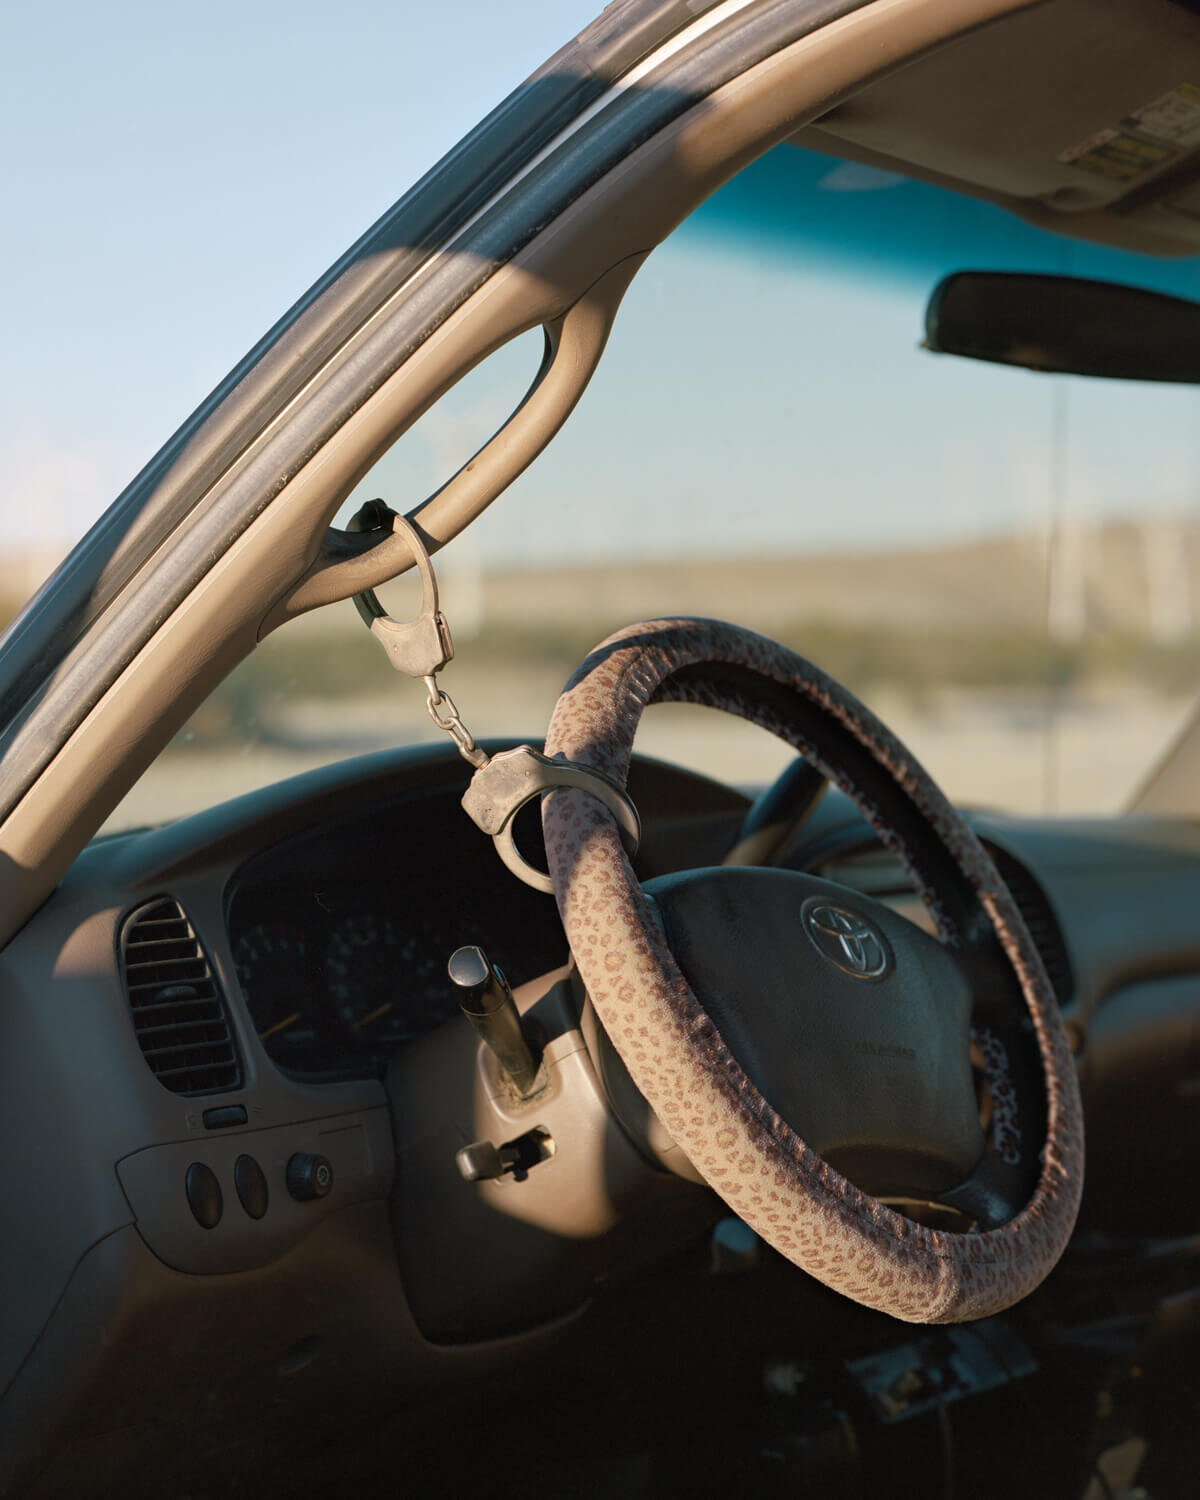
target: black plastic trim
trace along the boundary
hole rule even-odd
[[[134,1032],[146,1064],[163,1088],[184,1097],[231,1092],[242,1086],[242,1071],[225,995],[207,952],[185,909],[175,897],[163,894],[148,900],[126,915],[119,928],[119,966]]]

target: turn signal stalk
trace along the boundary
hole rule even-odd
[[[470,945],[455,950],[448,963],[449,977],[458,990],[460,1007],[482,1041],[489,1049],[519,1096],[527,1097],[534,1092],[538,1077],[538,1068],[522,1029],[520,1018],[511,990],[502,973],[478,946]]]

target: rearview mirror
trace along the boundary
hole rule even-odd
[[[927,308],[925,349],[1043,371],[1122,379],[1200,383],[1200,303],[1124,285],[1072,277],[1021,273],[964,271],[947,276],[935,287]]]

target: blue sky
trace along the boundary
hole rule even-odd
[[[399,5],[223,4],[196,9],[147,5],[23,7],[10,18],[0,70],[0,113],[6,141],[5,275],[0,282],[0,547],[64,543],[81,532],[244,351],[352,240],[481,116],[592,15],[596,0],[522,0],[520,7]],[[1052,384],[1048,378],[918,354],[923,298],[940,272],[962,264],[1031,265],[1121,276],[1113,258],[1044,239],[1001,213],[788,151],[763,162],[707,207],[647,265],[629,294],[603,365],[567,430],[476,530],[469,547],[501,561],[623,554],[634,530],[652,552],[865,546],[1044,524],[1052,479]],[[1200,489],[1200,428],[1194,391],[1075,384],[1069,399],[1068,503],[1081,518],[1189,506]],[[503,418],[541,352],[536,339],[499,355],[405,440],[364,487],[410,507]],[[1179,289],[1199,283],[1190,266]]]
[[[5,143],[3,276],[0,281],[0,544],[24,541],[38,526],[77,535],[254,341],[358,234],[504,96],[596,13],[598,0],[522,0],[516,8],[467,0],[441,6],[349,1],[336,7],[304,0],[211,0],[203,6],[57,3],[9,7],[0,57],[0,125]]]

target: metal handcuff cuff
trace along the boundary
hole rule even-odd
[[[451,698],[437,683],[437,674],[455,657],[449,625],[440,610],[437,578],[421,535],[408,519],[378,502],[371,502],[355,517],[381,524],[390,516],[392,531],[400,531],[409,542],[423,583],[420,613],[410,621],[396,621],[386,613],[372,588],[354,595],[354,602],[362,619],[384,648],[395,670],[424,682],[427,692],[427,709],[435,725],[451,736],[463,758],[476,769],[461,803],[471,820],[492,839],[500,859],[512,874],[535,889],[551,894],[553,889],[549,875],[532,867],[516,847],[513,825],[517,813],[532,800],[560,788],[579,789],[598,799],[614,816],[629,855],[636,853],[641,833],[640,817],[630,797],[618,783],[592,768],[541,754],[526,744],[490,757],[475,741]]]

